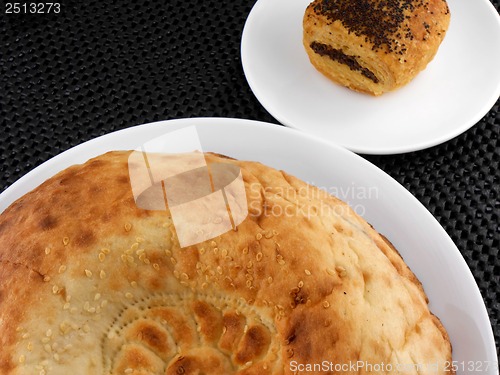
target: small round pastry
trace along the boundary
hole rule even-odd
[[[315,0],[307,7],[303,20],[303,43],[310,60],[316,69],[332,80],[353,90],[378,96],[384,93],[398,88],[410,82],[419,72],[423,70],[434,57],[445,36],[450,20],[450,13],[446,0]]]

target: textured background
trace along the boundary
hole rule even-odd
[[[3,0],[0,21],[0,191],[49,158],[73,146],[100,135],[134,125],[160,120],[187,117],[214,116],[244,118],[276,122],[263,108],[250,91],[242,71],[239,48],[242,28],[254,1],[180,1],[137,0],[103,1],[62,1],[62,12],[57,15],[5,16]],[[457,245],[472,270],[484,298],[493,327],[498,349],[500,334],[500,262],[499,258],[500,218],[500,117],[498,100],[492,110],[472,129],[445,144],[426,150],[402,155],[365,157],[391,175],[419,199],[439,221]],[[498,11],[500,0],[492,0]]]

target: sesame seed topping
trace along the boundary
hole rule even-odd
[[[103,262],[105,259],[105,254],[101,252],[98,257],[101,262]]]
[[[306,275],[310,276],[311,275],[311,271],[310,271],[307,269],[304,270],[304,271]]]
[[[101,270],[100,273],[100,279],[104,279],[106,276],[106,274],[104,270]]]
[[[132,226],[130,223],[126,223],[124,227],[125,229],[125,231],[129,232],[131,230]]]
[[[323,303],[323,307],[325,308],[329,308],[330,307],[330,303],[329,302],[325,300]]]
[[[300,288],[302,288],[304,286],[304,282],[303,281],[299,281],[298,286]]]
[[[262,234],[261,233],[257,233],[256,238],[257,240],[261,240],[262,238]]]
[[[62,240],[62,241],[65,246],[68,245],[70,240],[69,237],[64,237]]]
[[[131,299],[133,298],[133,294],[129,292],[128,291],[125,295],[125,296],[127,299]]]
[[[44,282],[49,282],[51,278],[49,277],[51,276],[45,275],[43,279]]]
[[[51,248],[50,247],[46,247],[45,249],[45,253],[46,255],[50,254],[51,250]]]
[[[20,355],[19,359],[19,363],[24,363],[25,361],[25,355]]]
[[[90,270],[86,269],[85,270],[85,275],[89,278],[93,277],[92,276],[92,272]]]
[[[66,268],[66,267],[65,265],[61,265],[59,268],[58,273],[61,274],[61,273],[65,272]]]
[[[257,252],[256,259],[256,260],[260,262],[262,259],[263,255],[260,251],[258,254]]]
[[[101,298],[101,294],[100,293],[96,293],[94,297],[94,301],[96,301],[100,299]]]
[[[155,270],[159,270],[160,268],[159,264],[155,263],[153,263],[153,267]]]

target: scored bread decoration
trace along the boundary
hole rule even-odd
[[[185,248],[180,248],[169,210],[144,210],[136,205],[129,181],[128,151],[108,153],[62,171],[15,202],[0,215],[0,375],[36,374],[56,375],[161,374],[290,374],[325,361],[339,367],[355,363],[376,366],[405,366],[405,373],[417,373],[407,366],[420,366],[420,374],[445,374],[444,361],[451,361],[451,347],[445,328],[428,309],[426,296],[420,283],[391,244],[342,201],[292,176],[256,162],[238,161],[214,154],[205,154],[207,164],[228,163],[240,168],[245,186],[249,214],[237,228],[214,238]],[[181,166],[189,161],[189,155],[177,155],[175,162]]]
[[[445,36],[450,20],[450,13],[446,0],[315,0],[306,9],[303,20],[303,43],[312,64],[322,73],[335,82],[354,90],[375,95],[379,95],[398,88],[410,82],[419,72],[423,70],[434,57]]]

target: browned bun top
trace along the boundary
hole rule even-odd
[[[371,43],[373,50],[383,49],[389,53],[396,53],[403,56],[408,48],[404,41],[420,40],[425,41],[432,34],[445,34],[448,25],[446,21],[441,23],[441,19],[449,19],[449,9],[445,0],[352,0],[348,1],[342,0],[317,0],[311,4],[316,14],[324,16],[331,22],[340,21],[351,32],[359,36],[364,36],[367,43]]]
[[[212,154],[205,154],[207,163],[230,163],[242,171],[249,212],[247,218],[233,231],[181,249],[170,210],[145,210],[136,206],[129,179],[128,152],[111,152],[61,172],[18,200],[0,214],[0,374],[83,374],[293,374],[300,366],[319,364],[323,361],[341,365],[362,361],[373,364],[440,364],[451,359],[451,347],[444,328],[428,309],[425,295],[419,282],[390,244],[342,201],[285,173],[255,162],[238,161]],[[190,164],[190,154],[170,157],[169,161],[180,167]]]

